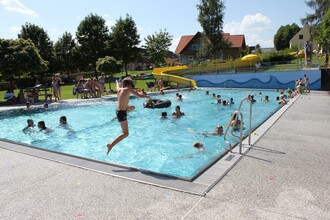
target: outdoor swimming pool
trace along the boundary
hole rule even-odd
[[[131,99],[129,103],[136,106],[135,110],[129,114],[128,118],[130,135],[120,143],[110,152],[109,156],[105,156],[106,144],[110,142],[122,132],[119,123],[113,119],[115,115],[116,101],[106,98],[70,104],[64,104],[52,105],[48,110],[36,109],[30,111],[16,110],[0,112],[0,138],[5,139],[38,147],[125,166],[185,179],[191,179],[215,160],[221,157],[228,147],[223,140],[223,136],[202,135],[201,132],[214,131],[216,125],[221,124],[225,128],[229,121],[231,113],[237,109],[241,99],[253,93],[257,102],[253,104],[253,115],[252,126],[255,128],[280,108],[275,98],[280,93],[269,90],[235,90],[209,89],[211,95],[205,96],[206,89],[190,91],[179,91],[183,96],[183,101],[175,100],[175,91],[164,95],[152,95],[152,99],[165,98],[171,100],[173,106],[163,109],[151,109],[143,108],[144,99]],[[34,119],[36,125],[39,120],[44,120],[47,126],[54,131],[46,134],[37,130],[27,134],[21,131],[26,125],[26,121],[30,118]],[[212,93],[220,94],[222,99],[234,98],[235,104],[231,106],[221,106],[216,104],[212,97]],[[185,116],[177,119],[170,116],[176,105],[180,105]],[[249,113],[249,105],[246,101],[242,108],[245,122],[248,127]],[[69,128],[59,127],[59,119],[64,114],[68,119]],[[205,147],[203,153],[191,145],[197,141],[203,142]],[[272,102],[265,103],[259,100],[267,94]],[[162,111],[166,111],[169,116],[164,120],[159,118]],[[243,131],[248,132],[248,128]]]

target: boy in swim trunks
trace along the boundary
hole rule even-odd
[[[133,90],[134,86],[133,81],[131,78],[127,77],[122,80],[122,87],[120,87],[119,83],[116,79],[116,86],[118,103],[116,112],[117,118],[120,124],[122,129],[122,133],[111,143],[107,144],[107,150],[106,155],[108,155],[111,150],[114,146],[125,138],[129,135],[128,128],[127,116],[127,112],[133,110],[135,106],[130,106],[128,105],[130,96],[130,94],[132,94],[140,98],[146,98],[150,99],[149,95],[140,94]]]

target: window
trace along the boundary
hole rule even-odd
[[[302,40],[303,39],[303,35],[299,35],[299,39]]]
[[[193,56],[189,56],[188,59],[189,61],[193,61]]]
[[[192,44],[192,51],[197,51],[197,45],[196,44]]]

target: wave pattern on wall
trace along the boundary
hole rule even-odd
[[[279,80],[276,76],[270,75],[269,79],[265,82],[261,80],[256,78],[252,78],[244,82],[238,82],[232,79],[226,80],[220,83],[214,83],[210,81],[205,79],[197,80],[197,85],[200,87],[212,87],[233,88],[253,88],[268,89],[281,88],[279,89],[293,88],[295,85],[295,80],[292,80],[284,83]],[[320,84],[322,79],[318,79],[310,83],[310,88],[313,89],[319,89]]]

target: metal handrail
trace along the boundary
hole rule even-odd
[[[232,152],[232,146],[231,144],[226,138],[228,134],[229,129],[231,128],[231,124],[232,120],[236,120],[234,122],[235,125],[237,123],[237,119],[238,121],[240,117],[241,118],[240,129],[239,127],[240,131],[239,136],[238,136],[233,133],[234,129],[231,129],[231,136],[232,136],[239,139],[239,143],[240,145],[239,149],[239,153],[242,154],[242,147],[243,133],[242,135],[243,129],[243,123],[244,125],[243,115],[241,111],[241,108],[244,101],[248,101],[250,104],[250,114],[249,127],[249,131],[248,144],[251,145],[251,141],[252,125],[252,103],[250,99],[248,98],[243,98],[241,101],[239,106],[237,110],[232,113],[231,118],[229,122],[223,137],[225,142],[229,145],[230,149],[230,152]],[[235,115],[239,115],[239,117],[235,117]]]

